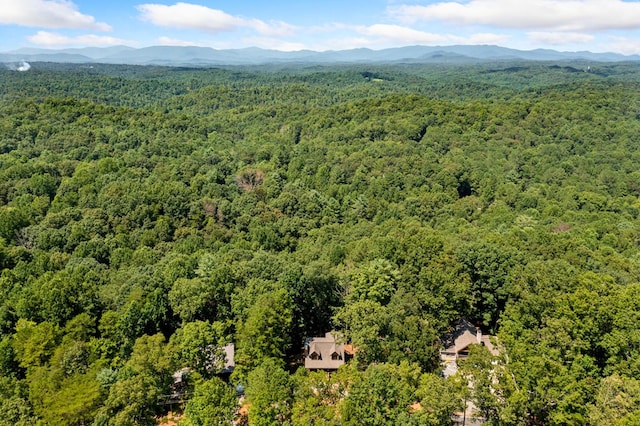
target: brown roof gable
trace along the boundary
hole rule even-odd
[[[345,349],[343,344],[336,343],[335,336],[329,332],[323,337],[309,338],[305,344],[305,368],[315,370],[337,370],[345,361]]]
[[[480,328],[474,327],[471,323],[464,319],[459,319],[454,325],[454,331],[443,339],[443,344],[444,348],[441,352],[441,356],[445,357],[449,356],[453,356],[457,357],[461,352],[468,348],[469,345],[474,344],[481,344],[486,347],[492,355],[498,355],[499,353],[498,349],[493,344],[490,339],[490,336],[482,334]]]

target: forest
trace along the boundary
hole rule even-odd
[[[473,64],[317,65],[205,68],[34,63],[28,73],[0,69],[0,425],[158,425],[172,415],[182,425],[448,425],[470,400],[486,425],[640,425],[640,63],[506,62]],[[444,337],[463,317],[494,337],[500,354],[474,344],[456,374],[445,378],[440,356]],[[355,358],[332,373],[305,370],[301,360],[306,339],[334,331],[355,348]],[[177,403],[163,403],[174,387],[174,372],[187,371],[186,389]],[[230,377],[220,375],[224,358],[221,347],[235,344],[235,368]]]

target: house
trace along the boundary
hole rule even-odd
[[[230,375],[234,370],[235,366],[235,347],[234,343],[229,343],[222,348],[223,352],[224,352],[225,356],[223,367],[219,374],[225,375],[228,374]]]
[[[333,333],[327,332],[324,337],[316,337],[308,339],[305,343],[305,356],[304,360],[306,369],[311,370],[318,370],[331,371],[336,370],[349,359],[353,357],[353,349],[351,345],[346,345],[341,343],[337,343]]]
[[[461,319],[455,322],[453,332],[446,336],[443,340],[444,349],[440,350],[440,358],[445,367],[444,372],[445,378],[457,372],[457,360],[468,358],[470,345],[479,344],[486,347],[489,351],[494,356],[499,354],[498,348],[491,342],[491,336],[483,334],[480,328],[473,325],[465,319]]]
[[[189,377],[192,371],[192,367],[184,367],[172,373],[172,382],[169,394],[159,396],[158,405],[165,405],[182,404],[189,395]],[[235,347],[233,343],[229,343],[223,347],[218,347],[224,355],[224,360],[221,369],[214,374],[222,378],[225,382],[229,382],[229,377],[233,371],[235,366]],[[216,364],[215,359],[211,358],[205,367],[209,370],[213,369]],[[210,345],[205,349],[210,356],[215,346]]]
[[[234,371],[235,365],[235,347],[234,343],[229,343],[224,346],[219,348],[225,356],[220,370],[214,373],[217,375],[226,378]],[[192,367],[184,367],[173,373],[173,386],[174,390],[181,391],[186,385],[189,375],[192,371]],[[211,371],[217,365],[217,361],[211,357],[207,362],[206,367],[207,371]],[[206,348],[208,353],[211,354],[211,350],[216,347],[211,345]]]

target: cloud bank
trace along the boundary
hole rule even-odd
[[[322,51],[365,47],[375,49],[413,45],[492,44],[521,49],[548,48],[575,50],[612,51],[629,54],[640,53],[640,0],[388,0],[381,5],[367,4],[365,0],[344,1],[333,8],[318,9],[318,3],[302,2],[294,6],[301,14],[292,14],[290,10],[278,10],[291,5],[285,2],[270,4],[267,9],[238,3],[238,7],[249,16],[210,7],[200,0],[151,0],[147,3],[125,0],[117,6],[96,2],[95,17],[81,12],[74,0],[0,0],[0,25],[14,26],[0,40],[0,47],[14,48],[25,42],[44,47],[106,46],[123,44],[135,46],[156,44],[180,46],[206,46],[219,49],[255,46],[288,51],[308,49]],[[100,10],[112,9],[108,13],[119,32],[104,36],[98,31],[111,31],[111,25],[98,21]],[[366,7],[368,12],[361,16],[356,13]]]
[[[390,41],[400,45],[415,44],[425,44],[429,45],[454,43],[459,44],[495,44],[504,43],[508,38],[507,36],[498,34],[483,33],[475,34],[465,37],[449,34],[433,33],[421,31],[406,27],[395,25],[378,24],[365,27],[355,27],[361,35],[377,37],[383,40]],[[369,44],[373,41],[368,40]]]
[[[292,34],[295,30],[294,26],[280,21],[268,23],[258,19],[252,19],[231,15],[223,11],[196,4],[180,2],[169,6],[160,4],[144,4],[137,6],[142,19],[158,26],[181,29],[194,29],[208,32],[213,34],[232,31],[241,28],[247,28],[252,29],[263,35],[272,36],[283,36]]]
[[[555,31],[594,31],[636,29],[640,28],[640,3],[620,0],[528,0],[524,1],[504,0],[472,0],[467,2],[447,1],[424,6],[420,5],[402,5],[389,8],[389,13],[402,22],[413,23],[420,21],[441,21],[461,25],[484,25],[507,29],[544,30]]]
[[[80,35],[75,37],[71,37],[56,33],[41,31],[27,38],[29,41],[35,44],[48,47],[86,46],[99,47],[118,45],[135,44],[134,42],[113,37],[101,36],[90,34]]]
[[[17,25],[31,27],[37,27],[57,29],[89,29],[103,31],[110,31],[111,27],[105,23],[96,22],[94,17],[80,13],[74,3],[64,0],[2,0],[0,11],[0,24],[9,25]]]
[[[581,33],[563,32],[530,32],[526,34],[532,41],[552,45],[562,45],[570,43],[588,43],[596,39],[593,35]]]

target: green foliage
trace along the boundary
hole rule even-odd
[[[59,329],[54,325],[47,322],[43,322],[39,324],[21,319],[17,322],[13,343],[13,348],[21,367],[26,368],[38,367],[46,364],[55,349],[59,335]]]
[[[26,74],[0,70],[0,368],[1,424],[152,424],[164,411],[157,398],[172,393],[172,370],[186,365],[194,370],[196,396],[185,409],[195,424],[231,416],[231,392],[214,379],[222,343],[235,342],[237,349],[235,381],[266,411],[249,413],[255,423],[338,424],[353,423],[446,424],[468,391],[488,421],[501,424],[637,424],[635,380],[640,379],[640,262],[637,255],[640,209],[638,67],[633,63],[591,64],[592,72],[574,72],[587,64],[504,63],[471,66],[426,64],[240,68],[175,68],[96,65],[92,68],[42,63]],[[439,379],[441,338],[462,316],[498,336],[502,354],[497,360],[475,350],[461,371],[478,385],[471,391],[462,379]],[[297,366],[304,339],[335,329],[357,348],[355,362],[330,376],[282,371]]]
[[[237,397],[233,388],[223,382],[219,378],[214,377],[197,385],[193,395],[187,403],[185,407],[183,420],[180,422],[190,426],[204,426],[213,424],[218,425],[230,425],[234,424],[238,404]]]
[[[396,284],[401,278],[398,270],[393,268],[393,265],[385,259],[375,259],[367,264],[364,268],[357,270],[351,272],[347,290],[348,294],[348,299],[357,300],[370,300],[382,304],[386,304],[395,290]]]
[[[329,375],[324,372],[308,372],[300,368],[292,378],[294,383],[294,400],[292,408],[292,421],[294,425],[306,425],[310,424],[327,425],[337,425],[341,424],[340,408],[353,382],[359,380],[360,373],[349,365],[345,364],[336,372]]]
[[[473,402],[477,409],[485,420],[493,424],[499,424],[500,416],[501,402],[506,399],[502,386],[504,385],[504,377],[500,377],[501,371],[501,367],[495,362],[487,349],[480,345],[471,345],[468,358],[464,361],[460,361],[459,374],[471,384],[470,395]]]
[[[415,413],[418,423],[422,425],[442,425],[451,424],[451,413],[460,411],[465,407],[460,397],[464,394],[457,388],[455,383],[433,374],[423,374],[416,392],[419,402],[419,408]]]
[[[614,375],[603,378],[598,389],[594,405],[590,407],[589,420],[591,424],[598,425],[608,425],[619,424],[621,425],[632,424],[634,420],[638,418],[638,411],[640,392],[640,387],[637,380],[614,374]]]
[[[239,365],[235,373],[240,379],[244,371],[248,371],[265,360],[272,359],[282,359],[291,342],[287,337],[292,320],[291,298],[283,288],[276,291],[261,295],[249,309],[246,320],[240,326],[237,334],[238,344],[237,361]]]
[[[345,337],[355,345],[358,349],[356,354],[357,359],[365,363],[380,361],[384,358],[382,338],[388,319],[386,309],[377,302],[365,300],[349,304],[342,308],[337,314],[335,320],[340,324],[344,325]]]
[[[17,208],[2,206],[0,209],[0,237],[8,241],[12,241],[16,239],[19,230],[26,226],[29,221],[26,213]]]
[[[96,371],[92,370],[85,373],[75,372],[64,377],[60,377],[60,372],[55,368],[47,369],[41,367],[29,376],[30,388],[30,399],[34,406],[35,413],[41,417],[46,424],[72,425],[85,423],[93,419],[104,399],[99,383],[95,379]]]
[[[174,367],[162,334],[151,336],[144,335],[136,340],[130,358],[119,372],[117,381],[109,386],[109,392],[104,404],[97,413],[95,423],[102,425],[124,425],[137,424],[150,425],[155,424],[155,416],[159,411],[158,403],[160,398],[169,387]]]
[[[17,425],[22,426],[32,425],[36,422],[36,418],[33,412],[33,408],[28,398],[28,393],[24,385],[20,380],[3,375],[0,379],[0,405],[3,415],[0,419],[0,425],[5,426]]]
[[[169,294],[169,301],[172,309],[183,321],[227,319],[230,314],[230,297],[237,282],[233,272],[226,264],[215,265],[216,261],[211,254],[206,253],[201,257],[196,273],[199,277],[191,278],[179,278],[175,280]]]
[[[355,382],[349,391],[344,403],[343,412],[344,424],[362,424],[366,425],[395,424],[403,419],[407,419],[410,413],[410,407],[415,401],[415,391],[420,375],[420,369],[406,362],[397,366],[388,364],[372,365],[367,368],[360,381]]]
[[[510,290],[506,288],[511,267],[519,261],[517,253],[494,244],[481,242],[463,246],[458,249],[457,256],[465,272],[469,274],[471,282],[471,291],[476,304],[474,316],[482,320],[484,324],[493,329],[500,314],[503,310]]]
[[[136,375],[128,378],[119,380],[111,386],[109,394],[102,408],[96,415],[95,420],[95,425],[106,425],[121,426],[138,424],[141,425],[152,425],[156,424],[155,416],[157,413],[157,403],[162,393],[161,389],[157,385],[154,379],[146,375]]]
[[[253,425],[275,425],[290,424],[291,418],[292,389],[289,376],[278,363],[271,359],[267,359],[256,368],[249,373],[247,380],[247,385],[246,394],[248,402],[251,404],[249,410],[249,422]]]
[[[189,367],[204,377],[208,377],[220,371],[224,365],[225,355],[222,349],[225,343],[223,333],[223,325],[219,323],[212,324],[207,322],[198,321],[185,324],[172,335],[171,340],[173,354],[180,366]]]

